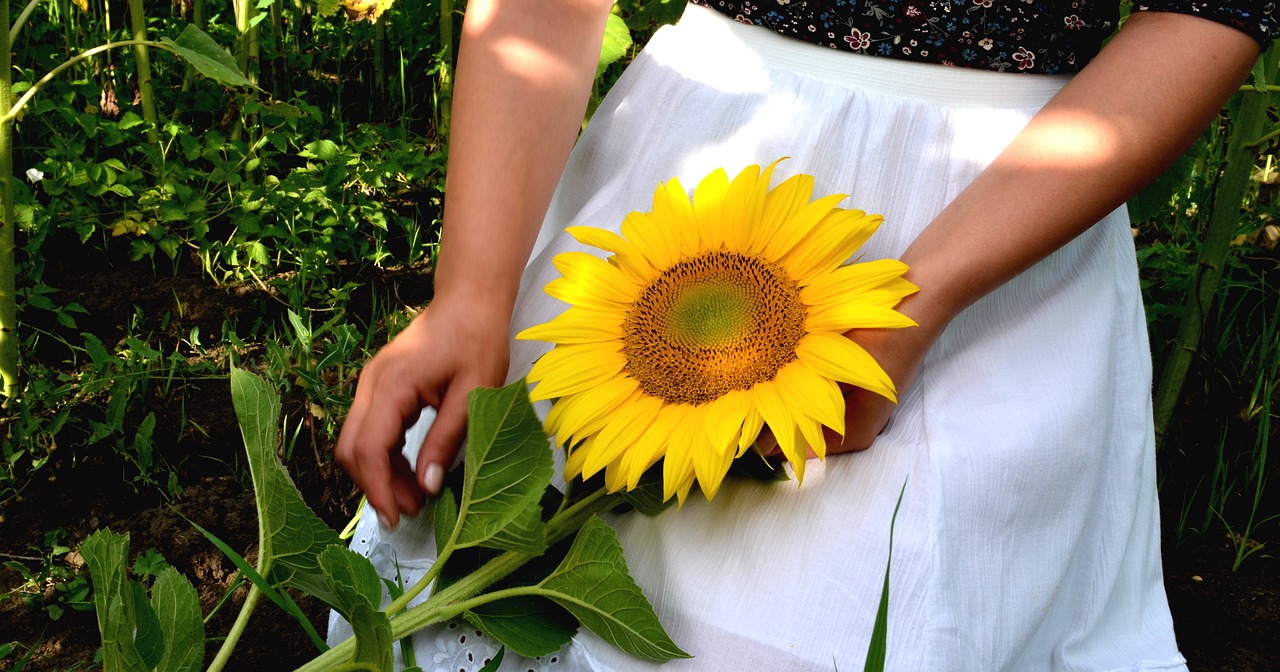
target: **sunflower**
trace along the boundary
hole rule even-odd
[[[815,178],[800,173],[769,189],[774,165],[749,166],[731,180],[722,168],[700,181],[691,198],[676,178],[657,186],[651,212],[628,214],[618,234],[594,227],[569,227],[567,232],[581,243],[610,253],[607,259],[576,250],[559,254],[553,261],[560,274],[544,291],[571,306],[551,321],[522,331],[516,338],[556,343],[530,370],[533,400],[556,399],[546,419],[547,432],[568,448],[566,478],[588,478],[603,470],[609,491],[635,488],[644,472],[662,459],[664,500],[676,495],[682,504],[696,480],[708,500],[714,497],[732,461],[751,447],[766,424],[801,481],[808,450],[824,457],[823,425],[843,435],[845,403],[838,382],[861,387],[896,401],[893,383],[873,358],[843,333],[853,328],[897,328],[915,324],[893,308],[917,287],[901,277],[908,267],[897,259],[845,264],[884,220],[881,216],[835,206],[847,196],[838,194],[811,200]]]

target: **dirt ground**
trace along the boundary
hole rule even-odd
[[[0,660],[0,669],[12,669],[28,646],[37,650],[24,670],[34,672],[92,669],[99,638],[93,612],[68,610],[53,622],[35,599],[31,607],[17,595],[23,577],[1,563],[30,557],[49,529],[66,529],[64,544],[74,548],[92,531],[104,527],[130,534],[133,554],[152,547],[196,585],[205,614],[212,611],[236,575],[234,565],[182,518],[188,517],[252,559],[257,537],[256,514],[226,379],[187,382],[176,398],[156,399],[158,451],[178,473],[182,494],[168,502],[155,486],[133,485],[123,476],[129,469],[112,450],[71,446],[57,451],[19,502],[10,502],[0,516],[0,645],[18,641],[17,651]],[[1280,670],[1280,567],[1269,551],[1279,542],[1271,524],[1265,547],[1232,572],[1234,549],[1224,532],[1214,532],[1165,551],[1166,584],[1180,644],[1193,669],[1204,672],[1264,672]],[[166,328],[183,335],[195,327],[214,334],[227,316],[247,316],[272,304],[243,291],[216,289],[201,277],[157,276],[133,266],[95,269],[73,255],[52,256],[46,279],[89,310],[91,319],[82,323],[108,344],[117,342],[136,305],[152,317],[170,310],[175,300],[183,303]],[[329,525],[341,530],[360,499],[346,476],[331,462],[332,442],[321,433],[296,447],[288,465],[306,500]],[[228,669],[245,672],[290,669],[316,655],[313,646],[298,625],[270,604],[262,604]],[[420,273],[394,272],[369,284],[383,287],[411,305],[427,300]],[[219,637],[229,629],[245,591],[242,587],[205,625],[209,637]],[[316,601],[301,599],[300,604],[320,632],[324,632],[328,611]],[[161,428],[179,424],[179,414],[203,428],[204,434],[167,435]],[[284,397],[286,415],[306,418],[306,401],[296,394]],[[206,653],[211,658],[219,643],[210,639]]]

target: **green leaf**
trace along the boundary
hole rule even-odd
[[[457,547],[482,546],[496,549],[541,552],[545,545],[539,502],[551,479],[553,459],[543,428],[529,401],[526,382],[521,380],[502,388],[474,390],[469,396],[468,422],[469,438],[465,456],[464,481],[459,515],[461,528],[457,540]]]
[[[451,490],[446,485],[435,500],[432,508],[434,537],[438,553],[444,548],[457,524],[458,514],[458,505]]]
[[[389,618],[385,613],[367,605],[358,605],[354,610],[349,620],[356,637],[356,650],[353,662],[370,664],[381,672],[393,672],[393,647],[392,633]]]
[[[904,481],[891,521],[888,556],[882,591],[865,662],[864,672],[883,672],[885,667],[887,652],[887,621],[889,598],[889,588],[892,548],[893,532],[896,522],[896,518],[901,505],[906,485]]]
[[[624,490],[620,493],[625,501],[641,513],[647,516],[656,516],[674,503],[676,499],[663,500],[664,488],[662,481],[662,473],[660,469],[650,469],[643,474],[636,488],[629,490]]]
[[[382,580],[369,560],[365,557],[340,545],[335,545],[327,548],[318,556],[322,572],[318,577],[308,575],[305,579],[303,588],[335,609],[350,621],[355,610],[360,604],[375,608],[380,607],[382,600]],[[317,578],[322,585],[316,586]]]
[[[204,626],[197,593],[189,580],[174,568],[168,567],[159,573],[151,589],[151,604],[165,638],[165,653],[156,669],[168,672],[196,672],[202,668],[205,644]]]
[[[333,14],[340,5],[340,0],[317,0],[316,11],[319,16],[327,16]]]
[[[535,587],[537,592],[557,602],[597,635],[626,652],[644,659],[659,662],[690,656],[674,644],[660,623],[652,607],[629,574],[616,535],[611,528],[597,517],[593,517],[580,529],[568,554],[554,572]]]
[[[552,654],[569,642],[578,629],[576,619],[563,608],[548,599],[535,596],[517,596],[488,603],[464,613],[464,618],[475,627],[522,656],[530,658]]]
[[[107,528],[92,533],[80,546],[80,552],[91,572],[91,581],[94,588],[94,601],[101,640],[104,672],[145,672],[149,670],[138,651],[133,638],[136,626],[133,616],[133,605],[126,573],[129,536],[113,533]]]
[[[505,653],[505,647],[500,647],[495,656],[484,665],[479,672],[498,672],[499,669],[503,661]],[[404,672],[410,672],[407,668]]]
[[[234,58],[207,34],[190,23],[175,41],[166,37],[160,40],[187,60],[199,73],[226,86],[244,88],[256,88],[240,71]]]
[[[280,401],[275,391],[257,376],[234,367],[231,373],[232,400],[244,440],[254,487],[260,527],[259,571],[274,584],[290,583],[296,575],[320,573],[318,556],[329,545],[341,545],[337,533],[320,520],[307,505],[276,456],[280,423]]]
[[[159,619],[147,599],[146,591],[137,581],[127,581],[128,594],[135,624],[134,642],[147,670],[154,669],[164,657],[165,649],[165,638]]]
[[[621,58],[632,45],[633,41],[626,23],[621,17],[611,13],[608,17],[606,25],[597,68],[597,75],[610,65]]]
[[[325,139],[309,142],[298,155],[304,158],[314,158],[329,162],[341,159],[338,145],[331,140]]]

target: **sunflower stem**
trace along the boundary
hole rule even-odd
[[[399,640],[427,626],[442,622],[461,613],[485,596],[476,597],[479,593],[541,554],[535,553],[507,551],[459,580],[429,597],[426,602],[406,610],[391,618],[392,640]],[[625,501],[619,494],[608,494],[604,488],[600,488],[557,514],[545,523],[544,529],[548,545],[552,545],[580,529],[592,517],[610,510]],[[354,636],[335,646],[297,669],[296,672],[318,672],[331,669],[340,661],[348,661],[353,654],[356,642]],[[443,565],[438,559],[436,565]],[[493,591],[498,594],[504,591]]]

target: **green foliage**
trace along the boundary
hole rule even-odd
[[[94,599],[102,642],[103,668],[105,672],[139,672],[151,670],[190,672],[199,669],[203,659],[204,627],[195,590],[188,580],[172,568],[163,570],[152,584],[149,600],[144,586],[126,576],[129,536],[101,530],[91,534],[81,545],[80,550],[93,576]]]
[[[534,593],[546,596],[558,603],[604,640],[635,656],[658,662],[690,656],[672,642],[661,626],[652,608],[628,573],[616,535],[610,527],[597,518],[592,518],[582,526],[568,554],[554,573],[539,583]]]
[[[544,431],[528,400],[524,383],[517,383],[490,393],[474,393],[468,398],[469,435],[464,466],[464,482],[455,544],[460,548],[475,546],[538,553],[546,548],[539,503],[550,482],[553,464]]]

